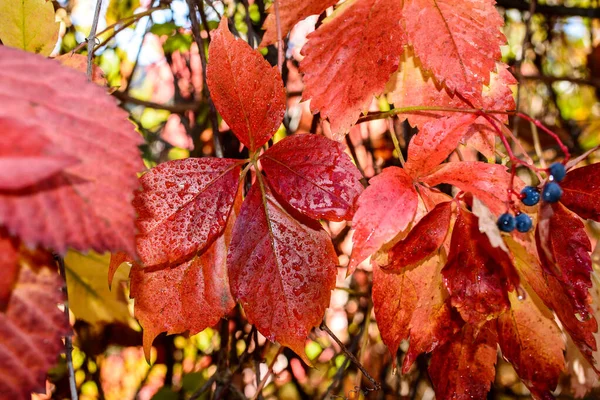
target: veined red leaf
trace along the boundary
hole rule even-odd
[[[563,190],[563,194],[560,201],[568,208],[576,213],[583,218],[590,219],[600,222],[600,163],[596,163],[569,171],[560,185]]]
[[[114,253],[111,253],[108,270],[108,281],[109,289],[112,285],[113,279],[116,272],[121,265],[126,262],[134,262],[133,258],[127,254],[123,252],[118,252]]]
[[[420,263],[438,249],[442,244],[448,232],[452,213],[452,202],[446,202],[439,204],[419,221],[411,230],[405,239],[402,240],[393,246],[388,253],[389,264],[383,268],[387,271],[393,271],[398,272],[407,267]]]
[[[335,287],[337,257],[330,239],[318,222],[310,221],[306,224],[296,218],[280,204],[260,175],[246,197],[234,229],[228,259],[229,276],[233,295],[242,305],[249,321],[267,338],[290,348],[308,362],[304,352],[305,340],[312,327],[319,325],[329,302],[331,291]]]
[[[495,375],[495,366],[497,359],[497,335],[489,323],[478,330],[468,324],[448,342],[434,350],[429,367],[429,372],[437,398],[444,399],[464,400],[471,399],[485,399]]]
[[[505,251],[492,247],[486,235],[479,231],[478,220],[473,214],[465,210],[459,211],[452,235],[451,244],[447,262],[442,272],[445,284],[450,294],[451,303],[458,311],[466,322],[478,326],[508,310],[510,306],[507,293],[515,288],[518,284],[518,277],[510,259]]]
[[[218,237],[205,251],[185,263],[153,271],[135,264],[130,272],[131,284],[131,298],[135,299],[134,313],[143,328],[143,343],[146,359],[149,360],[152,344],[157,335],[163,332],[173,334],[189,331],[192,335],[214,325],[232,309],[235,305],[230,289],[227,268],[227,254],[231,239],[234,224],[241,205],[241,193],[237,197],[223,234]]]
[[[422,182],[430,186],[435,186],[442,183],[451,184],[466,192],[470,192],[481,200],[496,215],[502,214],[505,210],[505,201],[507,197],[506,191],[509,187],[510,183],[510,176],[505,166],[474,161],[466,161],[462,162],[449,162],[444,164],[430,174],[421,178]],[[515,191],[520,192],[524,184],[520,179],[515,178]]]
[[[84,251],[91,249],[100,252],[122,250],[134,255],[135,212],[131,204],[133,192],[138,186],[137,173],[143,169],[138,146],[143,140],[128,120],[128,116],[102,88],[87,81],[85,75],[61,66],[58,62],[8,47],[0,47],[0,119],[20,121],[44,137],[52,146],[73,159],[78,159],[79,163],[63,169],[44,180],[19,190],[0,191],[0,218],[10,233],[19,236],[27,245],[41,245],[62,253],[69,247]]]
[[[303,95],[304,100],[311,99],[310,107],[313,113],[320,112],[322,117],[329,119],[334,137],[341,138],[356,121],[362,112],[367,110],[374,96],[382,94],[391,74],[397,69],[405,42],[400,23],[402,2],[381,0],[352,0],[344,3],[314,32],[307,36],[308,40],[301,53],[306,56],[300,64],[300,69],[304,76],[305,89]]]
[[[468,0],[457,3],[452,0],[405,0],[402,12],[409,44],[413,47],[415,53],[425,67],[433,73],[437,81],[444,84],[452,93],[457,92],[468,100],[478,101],[481,97],[482,86],[489,83],[490,75],[501,56],[500,48],[506,41],[501,31],[504,21],[494,6],[494,0]]]
[[[408,149],[408,157],[405,166],[407,172],[413,177],[417,177],[428,174],[446,159],[456,148],[468,130],[469,126],[476,120],[477,116],[473,114],[455,114],[455,115],[438,119],[425,123],[419,132],[411,140]]]
[[[428,211],[436,207],[438,204],[452,200],[452,197],[446,194],[435,188],[431,188],[422,185],[418,185],[418,191],[425,207]]]
[[[322,136],[306,134],[297,134],[280,141],[266,151],[260,158],[270,186],[288,203],[311,218],[318,219],[322,218],[334,221],[350,220],[354,213],[354,205],[363,188],[360,182],[361,174],[344,151],[345,146]]]
[[[245,42],[234,37],[229,30],[227,18],[223,18],[218,29],[214,30],[209,48],[209,62],[207,68],[207,83],[216,108],[238,138],[251,151],[255,151],[265,144],[277,130],[281,124],[286,109],[286,99],[282,80],[276,67],[271,67],[259,52],[255,51]]]
[[[554,321],[552,313],[543,306],[535,303],[529,294],[518,300],[513,291],[510,295],[511,309],[499,317],[497,322],[499,343],[504,357],[512,364],[519,376],[533,393],[539,397],[550,394],[556,387],[559,376],[565,366],[564,356],[565,344],[560,330]],[[545,313],[537,307],[544,307]]]
[[[574,308],[582,315],[586,314],[591,298],[588,290],[592,287],[591,276],[592,269],[591,250],[591,244],[581,220],[559,203],[552,204],[544,203],[541,208],[551,208],[553,212],[552,216],[545,220],[540,220],[536,232],[536,243],[541,263],[547,272],[557,277],[570,297]]]
[[[307,0],[303,1],[291,0],[279,0],[279,11],[280,23],[283,39],[288,34],[295,24],[312,15],[319,15],[329,7],[334,6],[339,0]],[[276,18],[273,4],[268,10],[269,15],[267,17],[262,28],[266,31],[261,42],[259,47],[261,48],[277,42]]]
[[[208,245],[223,231],[238,189],[241,165],[239,160],[210,158],[189,158],[166,162],[155,167],[140,178],[143,189],[135,194],[134,205],[138,213],[137,225],[140,233],[136,236],[138,254],[145,266],[156,266],[180,263],[189,259]]]
[[[47,371],[58,362],[60,352],[65,348],[61,339],[70,329],[68,320],[57,305],[64,301],[62,291],[63,282],[55,268],[46,266],[54,264],[51,256],[47,254],[22,252],[17,270],[18,277],[11,294],[6,310],[0,313],[0,381],[0,392],[4,398],[18,400],[30,400],[32,391],[46,393],[45,379]],[[3,269],[10,266],[2,265]],[[47,264],[42,263],[43,259]]]
[[[396,167],[385,168],[382,173],[370,179],[370,186],[362,193],[357,202],[357,209],[353,219],[353,226],[354,230],[353,241],[354,245],[349,266],[350,272],[362,261],[379,249],[383,244],[391,240],[411,223],[416,213],[418,202],[418,195],[413,185],[413,181],[403,169]]]
[[[39,182],[56,174],[68,167],[78,163],[78,159],[61,151],[45,136],[42,125],[36,125],[30,124],[25,120],[7,117],[0,117],[0,124],[2,128],[2,135],[0,139],[0,190],[8,191],[21,189]]]
[[[4,312],[8,305],[12,291],[17,280],[19,272],[19,255],[18,251],[19,245],[17,238],[11,238],[4,229],[0,229],[0,264],[2,267],[2,273],[0,273],[0,312]]]
[[[448,295],[443,285],[441,271],[443,264],[439,256],[435,255],[421,265],[407,272],[413,283],[418,299],[410,320],[410,346],[405,356],[402,369],[403,373],[407,373],[419,354],[432,351],[437,347],[445,343],[460,329],[462,322],[459,316],[451,308],[447,299]]]

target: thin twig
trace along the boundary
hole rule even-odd
[[[278,356],[283,352],[284,347],[282,346],[281,346],[270,363],[268,367],[268,369],[265,375],[260,382],[260,384],[258,385],[256,393],[254,395],[251,400],[256,400],[262,391],[267,381],[271,374],[272,374],[274,365],[277,360]]]
[[[88,81],[92,81],[93,65],[93,58],[95,42],[97,28],[101,9],[102,4],[102,0],[97,0],[93,19],[91,28],[90,33],[87,39],[87,48],[88,52],[87,65],[87,75]]]
[[[280,17],[279,8],[279,0],[274,0],[273,5],[274,3],[274,8],[276,21],[277,39],[278,63],[278,67],[280,74],[282,74],[284,58],[284,48],[282,34]]]
[[[75,375],[72,356],[73,345],[72,342],[72,333],[70,333],[65,336],[65,354],[68,371],[69,385],[71,396],[71,400],[78,400],[78,393],[75,379]],[[64,260],[60,255],[54,253],[54,258],[58,265],[60,274],[63,278],[65,283],[64,288],[64,294],[65,298],[64,307],[64,313],[68,322],[69,318],[68,291],[67,288],[67,279]]]

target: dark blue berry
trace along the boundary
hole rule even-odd
[[[563,180],[566,174],[566,170],[564,165],[562,163],[556,162],[549,167],[549,172],[554,182],[559,182]]]
[[[555,182],[547,182],[542,191],[542,199],[546,202],[550,203],[554,203],[559,201],[562,195],[562,190],[559,184]]]
[[[516,225],[516,223],[515,219],[512,215],[508,213],[503,213],[498,219],[497,224],[499,229],[504,232],[510,232],[514,230]]]
[[[521,192],[522,197],[521,199],[522,203],[528,206],[533,206],[537,204],[539,202],[540,198],[540,194],[537,188],[530,186],[526,186]]]
[[[516,219],[516,229],[520,232],[524,233],[529,231],[530,230],[532,226],[532,221],[528,214],[522,213],[521,213],[516,216],[515,221]]]

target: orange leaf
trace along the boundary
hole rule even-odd
[[[63,65],[78,71],[82,73],[87,73],[87,66],[88,60],[86,55],[73,53],[67,53],[54,58],[58,61]],[[101,86],[107,86],[107,81],[104,73],[100,67],[94,64],[92,68],[92,81],[97,84]]]
[[[209,62],[207,68],[207,81],[211,96],[216,108],[241,142],[251,151],[255,151],[265,144],[280,126],[285,112],[286,104],[286,99],[282,81],[278,71],[275,67],[271,67],[261,54],[254,50],[245,42],[234,37],[228,29],[227,18],[223,18],[218,29],[214,30],[209,50]]]

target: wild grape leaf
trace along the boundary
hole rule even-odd
[[[82,73],[87,73],[87,55],[74,53],[67,53],[54,58],[55,60],[59,61],[62,65],[73,69]],[[106,77],[103,70],[99,66],[94,64],[92,68],[92,81],[97,84],[104,87],[108,84]]]
[[[306,1],[286,0],[279,0],[279,14],[282,36],[284,39],[296,23],[312,15],[316,15],[320,14],[328,8],[336,4],[339,0],[310,0]],[[267,10],[269,14],[262,27],[266,31],[264,35],[259,47],[261,48],[277,42],[277,34],[275,10],[273,5]]]
[[[19,252],[18,254],[19,244],[17,238],[11,238],[4,229],[0,229],[0,265],[2,265],[2,273],[0,273],[0,312],[4,312],[9,304],[10,297],[18,278],[19,272]]]
[[[213,31],[211,43],[209,47],[209,62],[207,68],[207,83],[216,108],[238,138],[251,151],[255,151],[265,144],[280,126],[285,112],[286,104],[286,99],[282,81],[277,68],[270,66],[260,53],[252,49],[245,41],[235,38],[228,29],[227,18],[223,18],[218,29]]]
[[[2,129],[2,135],[0,139],[0,190],[18,190],[39,182],[54,175],[68,167],[78,163],[78,159],[61,151],[44,135],[43,126],[30,124],[23,120],[1,117],[0,122]]]
[[[109,289],[112,285],[112,282],[115,275],[119,268],[122,264],[127,262],[132,264],[135,260],[129,255],[123,252],[114,252],[116,253],[111,253],[109,262],[108,273],[108,283]]]
[[[57,362],[60,353],[64,348],[61,338],[70,330],[68,320],[57,305],[64,301],[61,289],[63,283],[55,268],[49,266],[54,264],[51,256],[38,253],[21,252],[17,279],[6,310],[0,313],[0,384],[0,392],[3,398],[18,400],[30,400],[32,391],[46,393],[46,372]],[[2,271],[9,266],[2,265]]]
[[[58,62],[0,45],[0,119],[22,121],[46,138],[51,145],[70,157],[79,159],[79,163],[69,167],[36,184],[17,190],[0,190],[0,219],[11,234],[17,235],[28,245],[39,245],[64,253],[68,246],[81,251],[92,249],[98,252],[123,250],[135,254],[134,232],[134,210],[131,204],[134,189],[138,187],[137,172],[143,170],[138,146],[143,140],[128,120],[128,116],[102,88],[87,81],[85,75],[61,66]]]
[[[297,134],[286,138],[278,142],[264,153],[260,158],[263,169],[266,173],[269,184],[286,202],[311,218],[318,219],[322,218],[334,221],[350,220],[354,213],[354,205],[363,188],[360,182],[361,174],[352,162],[348,155],[344,153],[345,146],[319,135]]]
[[[328,118],[335,138],[341,138],[356,121],[362,112],[367,110],[373,97],[381,94],[390,76],[397,68],[405,42],[403,32],[400,25],[400,17],[402,2],[381,0],[352,0],[344,3],[314,32],[307,36],[308,41],[301,51],[305,57],[299,67],[304,76],[305,89],[302,98],[311,100],[310,106],[313,113],[320,112],[323,118]]]
[[[433,210],[428,213],[414,226],[406,237],[391,248],[388,253],[389,264],[383,267],[386,271],[395,272],[399,272],[403,269],[414,265],[420,263],[434,252],[440,248],[448,232],[452,213],[452,202],[439,203]]]
[[[441,271],[443,264],[439,256],[435,255],[407,273],[412,279],[418,299],[409,323],[410,339],[410,346],[405,356],[402,369],[403,373],[408,373],[411,367],[419,354],[432,351],[437,347],[444,344],[448,340],[460,329],[462,322],[457,314],[451,308],[447,299],[448,295],[443,285]]]
[[[594,368],[596,368],[592,353],[597,350],[594,334],[598,329],[597,321],[590,312],[586,312],[581,320],[576,317],[576,311],[569,295],[555,276],[548,274],[542,266],[538,256],[535,241],[531,240],[520,240],[517,236],[507,237],[506,243],[514,257],[514,263],[520,274],[542,300],[546,306],[555,312],[564,328],[582,353]]]
[[[353,219],[353,228],[355,229],[353,237],[353,248],[349,265],[350,272],[361,262],[376,251],[385,243],[392,239],[412,222],[416,212],[418,203],[418,195],[413,185],[413,181],[403,169],[396,167],[388,167],[383,170],[381,174],[371,178],[369,187],[362,193],[357,202],[357,209]]]
[[[238,195],[224,231],[210,246],[191,260],[183,263],[158,270],[150,270],[135,264],[131,270],[131,297],[135,299],[134,313],[143,329],[143,345],[146,357],[149,361],[153,341],[159,333],[175,334],[188,331],[194,334],[214,325],[234,307],[235,303],[231,294],[227,270],[227,255],[236,218],[239,212],[241,201],[241,194]]]
[[[444,164],[430,174],[421,178],[422,182],[430,186],[435,186],[442,183],[451,184],[466,192],[470,192],[476,197],[480,199],[495,215],[499,215],[505,212],[506,207],[505,202],[507,197],[506,192],[510,184],[510,175],[507,171],[506,167],[498,164],[491,164],[473,161],[467,161],[463,162],[449,162]],[[519,193],[524,185],[520,179],[515,178],[515,191]]]
[[[432,356],[429,368],[429,374],[434,387],[437,398],[444,399],[464,400],[471,399],[485,399],[495,375],[495,366],[497,358],[497,335],[489,323],[478,330],[468,324],[449,341],[442,346],[437,347]]]
[[[536,230],[536,242],[541,263],[547,272],[557,277],[570,297],[575,308],[582,315],[586,313],[591,299],[589,291],[592,285],[591,276],[592,269],[591,250],[591,244],[581,220],[559,203],[552,204],[544,203],[541,208],[550,208],[553,212],[550,218],[540,220]],[[539,212],[543,214],[544,210]]]
[[[496,62],[501,58],[500,46],[504,45],[506,41],[501,29],[504,23],[503,19],[495,8],[493,0],[469,0],[458,3],[452,0],[406,0],[402,12],[408,40],[424,67],[432,72],[438,82],[443,83],[452,93],[456,92],[470,101],[478,101],[481,97],[482,85],[487,85]]]
[[[445,284],[449,292],[452,306],[456,308],[465,321],[477,327],[489,320],[498,316],[510,308],[507,292],[513,290],[518,284],[519,279],[510,259],[506,253],[499,249],[492,247],[486,235],[479,231],[477,217],[465,210],[460,210],[453,230],[450,249],[447,262],[442,272]]]
[[[427,210],[430,210],[434,208],[439,204],[444,202],[451,201],[453,198],[436,188],[430,188],[424,185],[418,184],[417,188],[424,205]]]
[[[600,163],[596,163],[569,171],[560,185],[563,190],[563,194],[560,201],[565,206],[576,213],[583,218],[590,219],[600,222]]]
[[[470,125],[475,121],[477,115],[471,114],[456,114],[449,117],[445,117],[425,123],[418,133],[411,140],[408,149],[408,155],[405,167],[406,171],[413,177],[417,177],[428,174],[446,159],[455,150],[459,143],[463,138]]]
[[[479,231],[485,234],[493,248],[499,248],[508,253],[508,249],[505,244],[497,223],[498,219],[491,212],[478,198],[474,197],[472,204],[472,213],[478,218],[478,223]]]
[[[234,229],[227,262],[233,295],[242,305],[249,321],[267,338],[290,348],[308,362],[304,352],[305,340],[312,327],[319,325],[329,302],[331,291],[335,287],[337,257],[328,234],[321,227],[319,223],[311,220],[304,221],[300,215],[295,216],[292,209],[286,209],[275,197],[262,178],[258,176],[258,180],[251,188],[245,200]]]
[[[142,190],[137,192],[133,203],[138,213],[137,225],[139,233],[136,237],[138,254],[145,266],[157,266],[177,264],[186,261],[205,248],[223,231],[238,189],[241,166],[240,160],[209,158],[189,158],[163,163],[152,169],[140,178]]]
[[[3,22],[0,26],[0,39],[4,45],[47,56],[53,51],[58,39],[60,24],[55,21],[54,5],[51,1],[43,0],[23,0],[15,2],[14,0],[0,0],[0,15],[2,15]]]
[[[520,377],[531,391],[539,398],[549,395],[556,387],[560,373],[564,370],[565,363],[563,353],[565,349],[564,341],[560,330],[554,321],[552,313],[542,305],[543,312],[529,294],[518,300],[516,293],[510,292],[511,309],[499,317],[497,324],[499,342],[503,357],[511,363]]]

